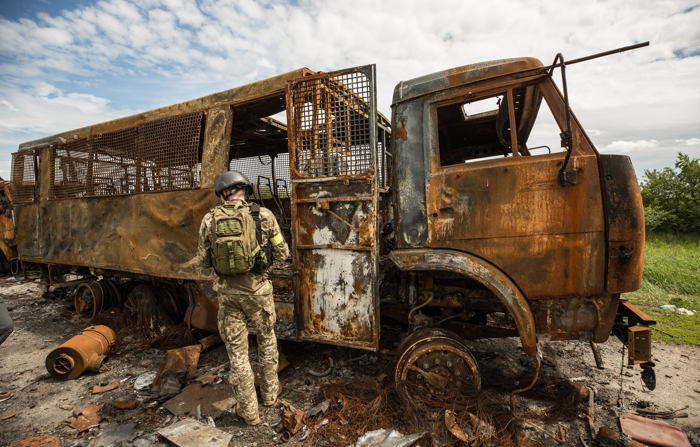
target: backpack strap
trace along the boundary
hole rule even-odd
[[[260,216],[260,204],[254,203],[249,206],[249,211],[255,223],[256,227],[256,240],[259,248],[265,255],[266,265],[262,266],[258,266],[258,273],[261,273],[267,270],[272,263],[272,253],[270,241],[263,246],[261,242],[262,242],[262,232]]]
[[[260,207],[257,203],[253,203],[249,208],[250,213],[255,223],[256,229],[256,240],[259,246],[261,246],[262,234],[260,216]]]

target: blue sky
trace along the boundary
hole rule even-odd
[[[642,41],[651,40],[651,47],[573,66],[567,70],[572,108],[601,152],[629,154],[639,172],[672,165],[678,151],[700,158],[700,26],[700,9],[694,1],[510,1],[482,2],[458,0],[433,1],[301,0],[295,2],[234,0],[110,0],[94,1],[0,0],[0,177],[10,177],[10,156],[21,142],[220,91],[304,66],[326,71],[371,63],[377,64],[379,108],[388,117],[393,85],[402,80],[464,64],[509,57],[534,56],[549,64],[558,51],[570,59]]]

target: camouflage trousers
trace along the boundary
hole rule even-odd
[[[275,314],[273,294],[263,295],[229,294],[219,293],[218,327],[220,335],[224,342],[230,359],[230,369],[229,380],[233,387],[233,391],[239,405],[238,414],[247,421],[253,421],[258,415],[258,406],[254,382],[255,378],[248,358],[248,332],[247,323],[251,325],[257,335],[258,355],[260,370],[260,389],[263,402],[274,400],[279,391],[277,342],[274,330]]]

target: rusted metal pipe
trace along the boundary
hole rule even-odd
[[[51,375],[65,380],[77,378],[86,370],[98,372],[107,354],[116,341],[116,336],[113,330],[106,326],[96,325],[85,328],[81,334],[72,338],[51,352],[46,359],[46,368]]]
[[[592,350],[597,368],[600,369],[604,369],[604,364],[598,347],[597,343],[591,340],[590,342],[590,346]]]

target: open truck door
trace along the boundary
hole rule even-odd
[[[375,65],[370,65],[328,73],[321,73],[289,82],[287,96],[288,137],[292,191],[291,215],[295,269],[296,316],[299,337],[303,339],[376,350],[379,342],[377,212],[378,197],[377,164],[377,119]]]

